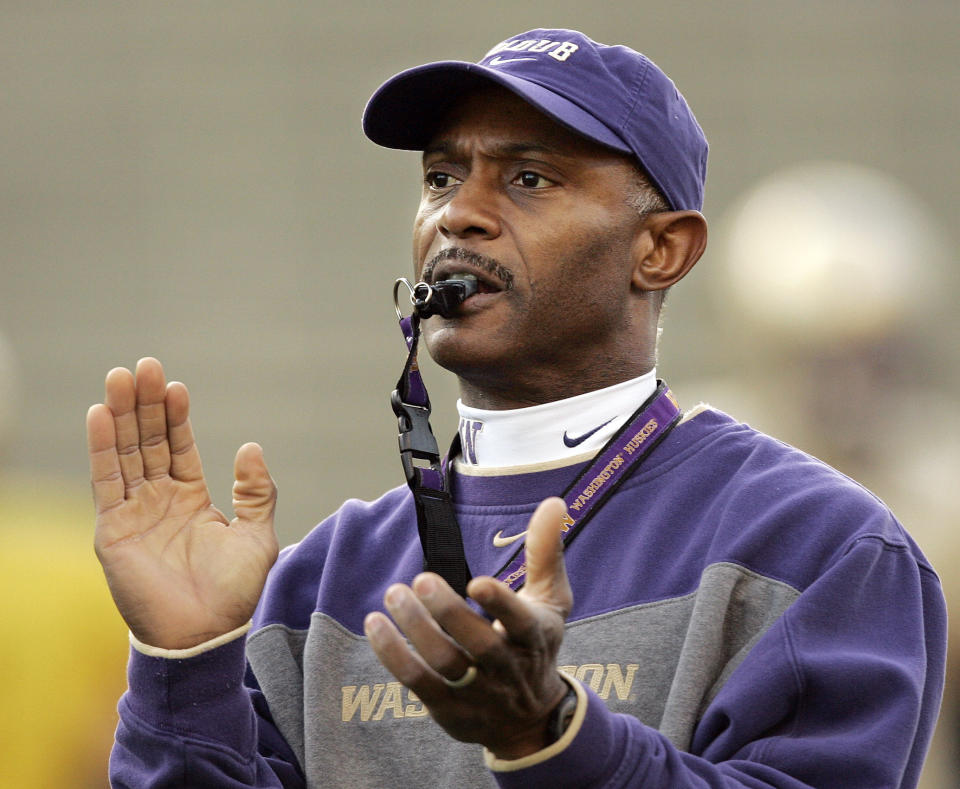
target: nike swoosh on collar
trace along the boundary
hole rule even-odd
[[[582,443],[591,436],[611,422],[613,417],[605,422],[589,431],[577,437],[569,437],[566,430],[563,435],[563,442],[566,447],[573,448]]]
[[[515,535],[504,537],[502,535],[502,529],[493,536],[493,545],[498,548],[507,546],[522,538],[527,534],[527,529]]]
[[[536,58],[530,57],[504,58],[501,58],[496,56],[490,60],[488,64],[492,66],[500,65],[512,62],[537,60]]]

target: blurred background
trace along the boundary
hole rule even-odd
[[[960,5],[954,0],[759,1],[585,4],[581,2],[257,2],[73,3],[0,1],[0,641],[4,715],[0,727],[0,786],[100,788],[123,677],[126,630],[112,608],[92,550],[83,422],[87,406],[101,399],[104,373],[152,354],[192,390],[194,423],[215,502],[229,509],[233,453],[244,440],[260,441],[281,491],[278,517],[282,543],[294,542],[348,496],[371,498],[402,482],[389,397],[404,359],[391,301],[392,280],[410,273],[409,231],[419,194],[418,154],[381,150],[362,137],[359,122],[366,99],[385,78],[406,67],[441,58],[476,60],[498,41],[533,27],[575,27],[605,43],[626,43],[654,58],[685,93],[711,143],[706,206],[712,241],[701,264],[668,298],[659,370],[687,406],[702,399],[820,457],[861,481],[891,505],[941,571],[953,606],[960,605],[953,572],[960,557],[957,504],[950,490],[960,475],[960,363],[956,207],[960,166]],[[957,691],[952,685],[924,787],[956,787]],[[441,445],[456,429],[454,381],[424,361]]]

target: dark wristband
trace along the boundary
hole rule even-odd
[[[547,745],[553,744],[561,738],[566,731],[577,707],[578,697],[573,687],[568,684],[567,692],[550,714],[547,724]]]

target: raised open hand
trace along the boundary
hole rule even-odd
[[[106,402],[92,406],[87,413],[88,444],[96,517],[95,547],[116,605],[134,635],[146,645],[183,650],[240,627],[250,619],[279,548],[272,523],[277,493],[258,444],[245,444],[236,452],[233,494],[234,519],[230,521],[212,505],[189,419],[189,396],[183,383],[166,384],[162,367],[156,359],[148,358],[139,361],[135,375],[125,368],[114,368],[106,377]]]
[[[497,620],[491,623],[472,609],[439,576],[427,572],[416,577],[410,588],[398,583],[386,590],[385,603],[397,627],[381,612],[373,612],[365,619],[365,629],[375,654],[397,679],[416,693],[439,724],[455,739],[483,744],[499,758],[516,759],[545,747],[549,714],[567,692],[555,660],[563,637],[565,619],[572,607],[572,594],[565,569],[560,537],[564,508],[563,500],[554,498],[543,501],[530,520],[526,545],[527,580],[518,594],[492,577],[476,577],[468,584],[467,593]],[[410,650],[400,631],[408,638],[417,651]]]

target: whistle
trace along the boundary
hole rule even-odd
[[[401,314],[397,300],[397,290],[402,283],[410,292],[410,300],[414,310],[420,319],[425,319],[437,314],[447,318],[453,317],[460,304],[478,291],[478,283],[475,277],[443,280],[431,285],[423,281],[411,286],[405,278],[397,279],[394,289],[394,298],[398,316]]]

